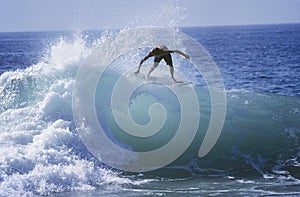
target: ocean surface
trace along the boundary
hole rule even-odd
[[[192,81],[191,86],[195,91],[200,104],[200,126],[191,145],[180,157],[165,167],[154,171],[137,173],[127,172],[109,167],[91,153],[83,142],[77,130],[73,115],[74,104],[72,98],[78,70],[88,56],[104,42],[119,31],[52,32],[28,32],[0,33],[0,196],[46,195],[63,196],[177,196],[256,196],[260,195],[275,196],[300,196],[300,24],[283,24],[279,25],[266,25],[183,28],[177,29],[201,43],[213,59],[221,74],[226,90],[226,102],[227,106],[225,122],[221,135],[214,147],[205,157],[199,158],[197,154],[209,122],[211,105],[210,94],[200,73],[189,72],[189,64],[181,63],[180,58],[174,54],[175,77],[180,71],[186,79]],[[120,128],[111,120],[112,116],[108,113],[110,97],[110,85],[118,76],[119,71],[134,71],[148,49],[140,51],[131,51],[115,60],[102,81],[98,85],[95,96],[96,102],[95,106],[97,117],[112,140],[124,143],[118,145],[142,151],[155,149],[172,139],[180,118],[177,99],[169,98],[167,88],[161,89],[161,85],[150,85],[136,91],[131,98],[130,109],[137,122],[145,124],[150,120],[147,111],[151,103],[161,102],[169,113],[164,129],[168,133],[139,141],[119,133]],[[163,61],[154,72],[153,76],[159,77],[165,68]],[[101,83],[106,84],[105,89],[98,87]],[[148,68],[142,67],[145,74]],[[108,50],[115,52],[113,46]],[[147,64],[151,64],[153,60],[148,60]],[[118,155],[119,160],[125,159]]]

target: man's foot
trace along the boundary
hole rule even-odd
[[[183,83],[183,81],[178,81],[174,78],[172,78],[175,83]]]

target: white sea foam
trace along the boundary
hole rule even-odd
[[[51,47],[49,55],[41,62],[26,69],[3,73],[0,77],[0,150],[0,196],[15,196],[35,194],[40,194],[44,195],[53,192],[57,192],[77,189],[82,190],[93,189],[98,185],[127,184],[129,180],[118,176],[115,172],[112,172],[104,168],[98,163],[90,160],[92,159],[88,152],[81,142],[77,134],[72,127],[72,92],[76,73],[79,66],[93,48],[87,47],[84,40],[77,37],[74,41],[67,41],[61,39]]]

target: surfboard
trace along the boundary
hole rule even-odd
[[[177,82],[176,84],[184,86],[182,85],[188,85],[193,83],[189,81],[179,81],[181,82]]]
[[[176,82],[173,81],[169,75],[167,76],[166,77],[163,73],[161,76],[150,76],[148,79],[145,74],[141,73],[140,73],[136,75],[139,78],[141,78],[146,81],[158,83],[165,85],[171,86],[174,85],[178,85],[182,86],[192,84],[192,82],[183,80],[184,79],[181,79]]]

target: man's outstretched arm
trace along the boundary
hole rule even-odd
[[[133,73],[138,74],[143,63],[145,61],[151,57],[152,55],[150,51],[149,54],[144,57],[140,62],[138,68],[139,69],[135,72]]]
[[[187,59],[190,59],[190,56],[179,50],[169,50],[169,52],[174,53],[176,53],[183,56]]]

